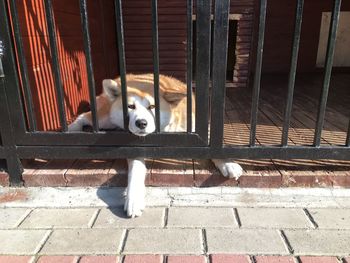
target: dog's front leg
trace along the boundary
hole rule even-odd
[[[136,217],[141,215],[145,207],[145,182],[146,172],[147,172],[144,159],[128,159],[128,184],[124,209],[126,212],[128,217]]]

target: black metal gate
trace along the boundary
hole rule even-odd
[[[226,63],[222,63],[227,57],[228,18],[230,5],[230,0],[213,1],[214,9],[214,24],[211,28],[211,0],[201,0],[196,2],[196,44],[196,119],[194,133],[191,126],[192,66],[192,26],[193,0],[187,0],[187,113],[187,133],[176,133],[160,132],[159,101],[159,60],[157,0],[152,0],[152,33],[154,76],[154,91],[156,103],[156,132],[142,139],[125,132],[100,131],[97,124],[95,91],[86,0],[80,0],[81,19],[88,76],[90,102],[93,119],[93,132],[68,133],[63,100],[62,78],[59,66],[52,6],[52,0],[45,0],[45,10],[53,64],[57,103],[62,131],[58,132],[45,132],[37,130],[32,105],[33,101],[30,90],[15,1],[0,0],[0,40],[2,44],[0,66],[0,110],[1,132],[0,159],[6,159],[12,185],[21,183],[21,159],[40,158],[52,159],[57,158],[125,158],[140,157],[205,158],[274,158],[287,159],[291,158],[310,159],[350,159],[350,132],[343,146],[321,146],[320,141],[324,120],[341,4],[341,0],[334,0],[327,52],[323,84],[314,136],[314,144],[310,146],[288,146],[288,132],[292,108],[304,0],[297,0],[294,39],[293,37],[292,54],[281,144],[274,146],[259,146],[255,144],[264,38],[267,0],[260,0],[259,28],[258,33],[255,72],[252,99],[250,145],[227,147],[223,145],[223,132],[226,68]],[[121,0],[115,0],[115,8],[120,72],[122,87],[124,124],[127,120],[126,87],[126,74],[123,27]],[[19,65],[23,90],[23,96],[21,92],[16,64]],[[14,42],[12,36],[9,17],[13,20]],[[211,44],[213,54],[213,61],[210,61]],[[211,29],[214,33],[213,43],[211,43]],[[18,62],[15,58],[15,46],[18,54]],[[210,65],[212,65],[212,75],[210,80]],[[23,108],[25,102],[27,112]],[[11,10],[9,15],[6,10]],[[211,83],[212,89],[208,89]]]

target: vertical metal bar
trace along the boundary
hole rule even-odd
[[[6,156],[6,163],[7,169],[10,175],[10,185],[23,185],[22,176],[23,169],[21,163],[21,162],[18,156],[14,134],[10,116],[8,100],[5,91],[5,75],[1,72],[2,66],[2,59],[0,54],[0,124],[1,122],[0,129],[1,138]]]
[[[258,109],[259,98],[261,78],[262,62],[263,51],[264,39],[265,30],[266,14],[267,0],[260,0],[260,6],[259,27],[257,53],[255,72],[253,88],[252,101],[251,117],[250,126],[250,146],[255,146],[256,130],[257,123]]]
[[[322,129],[323,129],[324,121],[325,114],[329,88],[331,75],[332,71],[335,46],[336,39],[340,13],[341,4],[342,0],[334,0],[334,5],[333,7],[331,20],[327,47],[326,58],[325,72],[324,74],[323,85],[320,97],[316,125],[315,129],[314,142],[314,146],[320,146]]]
[[[348,129],[346,141],[346,146],[348,146],[349,148],[350,144],[350,120],[349,122]]]
[[[282,146],[287,146],[288,142],[288,135],[291,115],[292,109],[294,89],[295,85],[295,81],[297,66],[299,48],[301,31],[303,11],[304,0],[298,0],[297,2],[296,11],[295,26],[293,42],[292,46],[292,50],[291,65],[289,74],[288,89],[287,95],[286,104],[284,115],[284,119],[282,135]]]
[[[4,11],[8,10],[7,1],[3,0],[0,0],[0,10],[4,10],[0,15],[0,32],[1,42],[3,46],[3,55],[1,59],[3,66],[3,72],[0,72],[1,78],[5,78],[5,84],[3,87],[5,93],[6,93],[8,104],[12,128],[12,132],[15,139],[19,139],[25,134],[26,130],[26,124],[25,117],[23,109],[24,109],[21,98],[20,90],[20,86],[18,76],[19,75],[17,70],[15,56],[14,57],[15,51],[12,35],[11,28],[8,12]]]
[[[50,45],[51,49],[51,53],[53,64],[53,69],[55,82],[55,86],[57,98],[57,103],[60,121],[63,131],[67,131],[67,126],[65,109],[64,96],[63,86],[61,76],[60,66],[58,58],[58,53],[56,37],[54,21],[53,15],[52,0],[45,0],[44,2],[45,6],[45,10],[47,26],[48,30]]]
[[[187,0],[187,131],[188,133],[192,132],[192,72],[193,62],[192,58],[193,52],[193,24],[192,20],[193,8],[193,0]]]
[[[31,131],[36,131],[37,129],[36,121],[33,102],[32,96],[27,69],[27,65],[24,52],[21,34],[18,17],[18,14],[15,0],[11,0],[10,9],[13,24],[14,34],[19,61],[19,66],[21,74],[25,103],[27,111],[27,117],[29,125],[28,130]]]
[[[96,109],[96,96],[95,83],[93,67],[91,53],[91,42],[90,38],[89,29],[87,9],[87,5],[86,0],[80,0],[80,6],[81,20],[83,32],[83,38],[85,55],[87,68],[89,87],[89,92],[92,117],[93,129],[94,132],[98,132],[99,129],[98,124]]]
[[[122,97],[123,112],[124,128],[127,129],[128,127],[128,119],[127,96],[126,73],[125,51],[124,40],[124,30],[123,26],[122,7],[121,0],[115,0],[115,15],[116,19],[117,39],[118,50],[119,66],[119,71],[121,83]]]
[[[209,100],[208,95],[209,91],[210,69],[210,59],[211,25],[211,9],[210,0],[197,0],[196,7],[196,17],[197,21],[196,28],[196,93],[196,124],[195,122],[196,131],[202,139],[206,142],[208,142],[208,124]]]
[[[160,119],[159,98],[159,52],[158,31],[158,15],[157,4],[157,0],[152,0],[152,47],[153,55],[154,77],[154,85],[155,109],[156,131],[157,132],[161,131],[160,130]]]
[[[223,134],[225,93],[226,75],[227,59],[228,37],[229,20],[228,19],[230,7],[230,0],[215,1],[214,26],[213,51],[212,70],[213,78],[212,82],[211,103],[211,111],[210,134],[210,146],[217,148],[222,147],[223,141]]]

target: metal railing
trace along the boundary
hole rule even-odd
[[[314,136],[314,144],[310,146],[288,146],[288,132],[290,124],[302,22],[304,0],[297,0],[291,61],[282,134],[280,145],[272,146],[256,145],[256,129],[258,121],[259,99],[266,18],[266,11],[268,0],[260,0],[259,26],[257,36],[257,47],[252,100],[249,144],[245,146],[223,146],[223,138],[226,66],[228,30],[230,7],[230,0],[215,1],[213,29],[211,26],[211,0],[196,1],[196,81],[195,97],[196,103],[194,132],[192,125],[192,51],[192,41],[194,34],[192,27],[193,0],[187,0],[187,133],[169,133],[160,131],[159,83],[159,53],[157,0],[151,0],[152,20],[152,44],[154,72],[154,85],[156,132],[141,139],[127,132],[105,131],[99,129],[97,117],[93,63],[91,55],[91,41],[89,30],[88,10],[86,0],[80,0],[80,11],[87,70],[89,95],[93,122],[93,132],[67,133],[67,126],[62,79],[58,57],[56,34],[51,0],[45,0],[45,10],[57,99],[56,100],[62,131],[52,132],[38,131],[34,112],[34,108],[23,48],[15,0],[0,0],[0,35],[6,50],[0,61],[4,74],[0,74],[1,135],[3,144],[0,148],[0,158],[7,160],[7,168],[10,172],[12,184],[21,184],[21,159],[32,158],[120,158],[147,157],[216,158],[276,158],[283,159],[296,158],[319,159],[327,158],[336,159],[350,159],[350,124],[347,138],[343,146],[320,146],[320,140],[324,121],[339,19],[341,0],[334,0],[327,52],[323,85]],[[122,95],[124,125],[127,127],[127,86],[124,31],[121,0],[115,0],[116,32]],[[13,43],[9,16],[5,10],[9,10],[12,19],[14,39]],[[23,95],[22,99],[19,76],[16,67],[18,61]],[[210,61],[211,44],[213,48],[213,62]],[[212,80],[210,80],[210,68],[212,63]],[[211,43],[211,30],[213,30],[213,43]],[[115,133],[119,136],[109,136]],[[15,53],[18,58],[16,62]]]

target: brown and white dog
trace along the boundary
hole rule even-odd
[[[128,130],[136,136],[145,136],[155,131],[156,127],[155,122],[155,101],[153,95],[153,74],[147,74],[135,75],[130,74],[126,75],[127,89],[128,116],[129,118]],[[187,88],[185,84],[174,78],[162,75],[159,76],[160,123],[160,130],[164,132],[186,132],[186,128],[187,120],[186,115],[187,95]],[[110,79],[103,80],[103,93],[96,98],[97,108],[98,124],[100,129],[124,128],[120,78],[114,80]],[[124,209],[129,217],[140,216],[145,207],[145,188],[146,166],[143,158],[128,159],[128,184]],[[213,159],[212,161],[225,177],[234,178],[239,178],[242,173],[242,168],[236,163],[227,160]],[[80,131],[86,125],[92,125],[92,118],[91,111],[80,115],[68,128],[69,132]],[[195,104],[193,99],[192,121],[196,121],[194,113]]]

